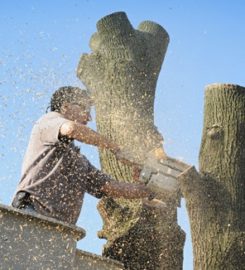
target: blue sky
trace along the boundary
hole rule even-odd
[[[0,5],[0,137],[0,202],[9,205],[20,176],[21,160],[28,142],[29,133],[34,122],[46,109],[52,92],[60,86],[69,85],[83,86],[76,77],[76,68],[81,54],[90,51],[88,44],[91,36],[96,30],[96,22],[102,17],[116,11],[125,11],[135,29],[143,20],[151,20],[160,24],[166,29],[170,36],[170,42],[163,66],[158,80],[155,104],[155,122],[165,139],[165,149],[170,156],[181,159],[198,167],[198,155],[201,137],[203,116],[204,88],[207,84],[216,82],[231,83],[245,85],[245,15],[245,2],[241,0],[227,1],[197,1],[171,0],[163,1],[96,0],[69,0],[35,1],[1,0]],[[101,221],[96,209],[96,200],[87,195],[78,225],[85,228],[88,236],[79,243],[79,248],[100,254],[104,241],[97,240],[96,233],[101,227]],[[179,212],[179,222],[188,234],[185,251],[184,269],[192,270],[192,261],[190,237],[186,213],[183,206]],[[96,147],[82,145],[81,149],[94,165],[99,166]],[[95,123],[91,122],[91,127],[95,128]]]

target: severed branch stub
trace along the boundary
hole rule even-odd
[[[124,12],[116,12],[99,20],[97,24],[97,31],[91,38],[90,45],[92,53],[82,55],[77,70],[77,75],[90,91],[95,102],[97,128],[100,133],[116,142],[123,148],[129,149],[135,161],[142,164],[148,153],[154,149],[163,149],[163,138],[154,124],[154,103],[156,84],[169,41],[169,35],[163,27],[151,21],[141,22],[138,29],[134,29]],[[107,239],[107,243],[104,247],[103,255],[123,262],[126,269],[146,269],[150,270],[165,269],[182,269],[183,249],[185,235],[177,224],[177,209],[176,198],[180,194],[173,194],[174,199],[169,201],[165,210],[151,207],[143,204],[141,200],[103,199],[99,203],[98,208],[105,224],[99,234],[99,236]],[[118,181],[133,182],[133,173],[131,167],[118,161],[114,155],[108,151],[104,150],[100,152],[101,167],[105,172],[110,174]]]

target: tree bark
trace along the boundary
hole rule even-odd
[[[200,174],[193,168],[184,173],[180,176],[181,188],[187,203],[188,212],[190,217],[194,257],[194,269],[211,270],[218,270],[222,269],[237,270],[245,269],[245,177],[245,88],[237,85],[225,84],[212,84],[207,87],[205,95],[204,122],[203,132],[199,160]]]
[[[163,138],[154,125],[154,101],[156,84],[169,40],[167,32],[158,24],[148,21],[142,22],[136,31],[131,25],[125,13],[119,12],[103,17],[97,24],[98,32],[92,36],[90,44],[93,53],[82,55],[77,72],[78,76],[91,92],[95,101],[97,129],[101,133],[129,150],[133,154],[135,161],[142,162],[145,158],[147,153],[152,149],[162,147]],[[170,200],[166,209],[151,209],[147,206],[142,204],[142,200],[126,200],[122,199],[114,200],[110,198],[101,200],[98,207],[104,222],[103,228],[98,235],[109,240],[104,248],[103,254],[124,263],[126,269],[136,270],[141,269],[182,269],[184,234],[177,224],[177,216],[176,212],[178,197],[177,193],[174,199]],[[112,153],[104,150],[100,152],[101,169],[119,181],[132,182],[132,169],[118,161]]]

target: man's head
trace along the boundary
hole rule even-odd
[[[69,119],[75,121],[85,124],[89,121],[91,120],[90,112],[90,108],[92,104],[92,102],[91,98],[86,90],[82,90],[78,87],[66,86],[67,87],[62,87],[57,90],[52,96],[50,105],[51,111],[54,111],[60,113]]]

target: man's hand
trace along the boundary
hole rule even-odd
[[[150,151],[148,155],[153,156],[158,160],[163,160],[167,158],[167,156],[162,147],[158,147],[160,148],[154,148],[154,149]]]
[[[114,181],[110,181],[105,184],[101,189],[106,195],[111,197],[116,198],[135,199],[139,199],[146,198],[153,199],[154,193],[148,188],[145,185],[141,184],[127,183]]]
[[[165,210],[167,206],[167,204],[160,200],[156,199],[149,200],[147,199],[143,199],[143,204],[151,208],[160,209],[161,209]]]
[[[139,164],[135,161],[134,157],[131,152],[125,149],[118,149],[115,153],[117,159],[121,161],[123,163],[127,165],[134,166],[138,166],[139,168],[140,164]]]
[[[138,181],[139,181],[141,170],[142,172],[142,167],[136,166],[133,167],[132,176],[133,180]]]

